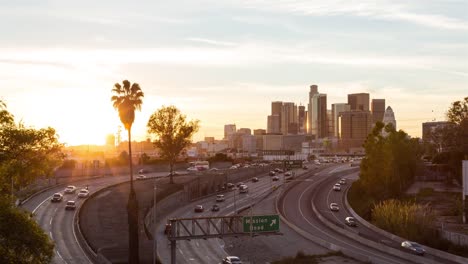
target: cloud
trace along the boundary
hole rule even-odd
[[[187,38],[187,40],[194,42],[196,42],[213,45],[218,46],[235,46],[236,44],[237,43],[227,42],[221,41],[208,39],[202,38]]]
[[[245,8],[282,13],[289,13],[297,15],[327,16],[348,15],[363,17],[379,20],[402,21],[434,28],[456,30],[468,30],[468,21],[445,16],[444,15],[431,13],[430,11],[425,13],[412,11],[416,8],[411,5],[411,1],[366,0],[362,0],[357,3],[355,1],[337,0],[320,1],[300,0],[271,1],[261,0],[246,0],[242,1],[236,0],[231,3],[236,3]],[[422,2],[419,6],[425,6],[426,2]],[[433,10],[439,13],[440,10]]]

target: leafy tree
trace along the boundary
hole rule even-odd
[[[141,110],[142,100],[144,95],[138,83],[130,84],[129,80],[124,80],[122,84],[116,83],[111,91],[115,94],[111,98],[113,106],[118,112],[121,121],[128,133],[129,162],[130,172],[130,192],[127,206],[129,230],[129,263],[139,263],[139,259],[138,222],[138,204],[133,184],[133,168],[132,161],[131,138],[131,130],[135,117],[135,110]]]
[[[468,97],[465,97],[463,101],[457,101],[453,102],[451,107],[449,109],[446,114],[449,121],[457,125],[460,125],[464,120],[468,119]]]
[[[0,179],[2,184],[0,187],[0,193],[12,193],[14,188],[18,189],[26,186],[34,181],[39,176],[52,176],[54,170],[61,165],[64,155],[62,152],[63,144],[59,143],[57,134],[53,128],[46,128],[40,129],[28,128],[23,125],[7,124],[9,125],[0,125]]]
[[[180,111],[174,106],[163,107],[152,114],[147,124],[148,133],[155,136],[154,144],[160,151],[161,157],[169,162],[170,166],[170,183],[174,183],[173,178],[173,167],[179,154],[180,154],[182,150],[191,144],[191,136],[198,131],[199,125],[199,120],[190,121],[186,121],[186,116],[180,113]]]
[[[6,105],[1,99],[0,102],[0,125],[13,125],[14,121],[14,118],[12,114],[6,110]]]
[[[54,245],[49,238],[35,221],[30,218],[29,214],[26,213],[13,206],[5,197],[0,197],[0,263],[40,263],[51,263],[54,252]]]

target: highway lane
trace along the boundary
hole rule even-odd
[[[73,222],[79,210],[65,210],[65,203],[69,200],[74,200],[77,204],[77,209],[82,203],[84,199],[77,197],[78,190],[89,186],[90,194],[108,186],[123,182],[129,179],[128,175],[117,176],[97,178],[79,181],[69,184],[77,186],[77,190],[76,194],[64,194],[63,202],[52,203],[50,200],[53,194],[57,192],[63,193],[65,186],[59,186],[48,190],[33,197],[22,205],[23,208],[33,213],[35,219],[41,227],[51,238],[55,244],[55,254],[53,259],[53,263],[92,263],[80,246],[76,237],[73,226]],[[167,173],[154,173],[146,175],[150,177],[159,177],[167,175]]]
[[[217,203],[214,196],[208,197],[191,203],[170,213],[167,219],[172,218],[182,218],[230,215],[234,213],[236,206],[237,210],[263,198],[274,188],[278,187],[284,180],[284,174],[281,175],[279,181],[272,181],[270,176],[264,174],[259,176],[259,182],[245,182],[249,187],[249,192],[246,194],[240,194],[238,190],[235,190],[224,193],[226,201]],[[177,241],[177,263],[219,263],[221,259],[228,255],[224,248],[224,243],[222,239],[208,239],[206,240]],[[161,221],[157,227],[158,236],[157,241],[158,245],[158,253],[164,263],[170,263],[170,246],[167,239],[163,234],[165,221]],[[206,210],[202,213],[194,213],[194,205],[202,205]],[[217,204],[221,207],[219,212],[211,212],[210,209],[213,204]],[[255,214],[255,205],[253,208],[253,214]],[[302,170],[298,170],[298,174]]]
[[[312,209],[311,201],[314,189],[321,180],[331,177],[342,177],[348,173],[349,165],[340,165],[328,168],[304,180],[301,184],[297,184],[287,191],[280,201],[280,205],[281,211],[288,221],[312,235],[323,239],[341,247],[349,249],[356,253],[379,260],[379,263],[409,263],[404,259],[393,256],[384,251],[375,250],[359,243],[354,240],[340,234],[324,225],[315,215]]]
[[[335,183],[339,180],[339,177],[331,177],[321,183],[317,190],[316,198],[313,202],[317,210],[329,221],[337,225],[337,228],[344,228],[355,233],[360,236],[378,243],[381,243],[396,249],[402,251],[402,254],[408,254],[408,252],[403,250],[400,245],[400,244],[377,233],[363,225],[358,223],[358,227],[349,227],[343,224],[346,217],[353,216],[345,206],[345,199],[346,189],[350,187],[353,180],[358,178],[357,172],[353,174],[347,176],[348,180],[346,185],[342,185],[341,191],[334,191],[332,188]],[[456,263],[428,254],[426,254],[423,258],[428,260],[431,260],[437,263]],[[340,207],[340,211],[336,212],[332,212],[329,208],[329,204],[333,202],[337,203]]]

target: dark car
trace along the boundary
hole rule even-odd
[[[357,227],[357,225],[356,221],[354,217],[346,217],[345,220],[345,224],[352,227]]]
[[[278,176],[274,176],[273,178],[272,176],[272,181],[278,181],[279,179],[279,177]]]
[[[269,176],[275,176],[276,174],[276,172],[274,171],[270,171],[269,174]]]
[[[165,226],[164,233],[165,235],[169,235],[170,234],[172,229],[172,225],[169,223],[168,222]]]
[[[220,209],[221,208],[217,205],[215,204],[211,207],[211,211],[215,212],[213,211],[219,211]]]
[[[232,183],[227,183],[226,186],[228,189],[231,189],[235,187],[236,186]]]
[[[254,177],[253,179],[252,177],[252,182],[258,182],[259,181],[258,177]]]
[[[401,245],[404,249],[409,251],[415,254],[420,255],[424,255],[425,253],[425,249],[419,244],[415,242],[409,241],[403,241],[401,244]]]
[[[55,193],[52,197],[51,202],[58,202],[62,201],[63,197],[64,196],[60,193]]]
[[[194,212],[203,212],[204,210],[203,206],[201,205],[196,205],[194,209]]]

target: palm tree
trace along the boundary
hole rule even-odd
[[[142,100],[144,95],[138,83],[130,84],[129,80],[124,80],[121,85],[117,82],[112,90],[115,95],[110,98],[113,103],[113,107],[118,111],[120,119],[125,128],[128,132],[129,163],[130,171],[130,192],[127,207],[129,230],[129,264],[139,263],[139,259],[138,222],[138,204],[135,191],[134,192],[133,179],[132,152],[131,147],[131,128],[135,118],[135,110],[141,110]]]

